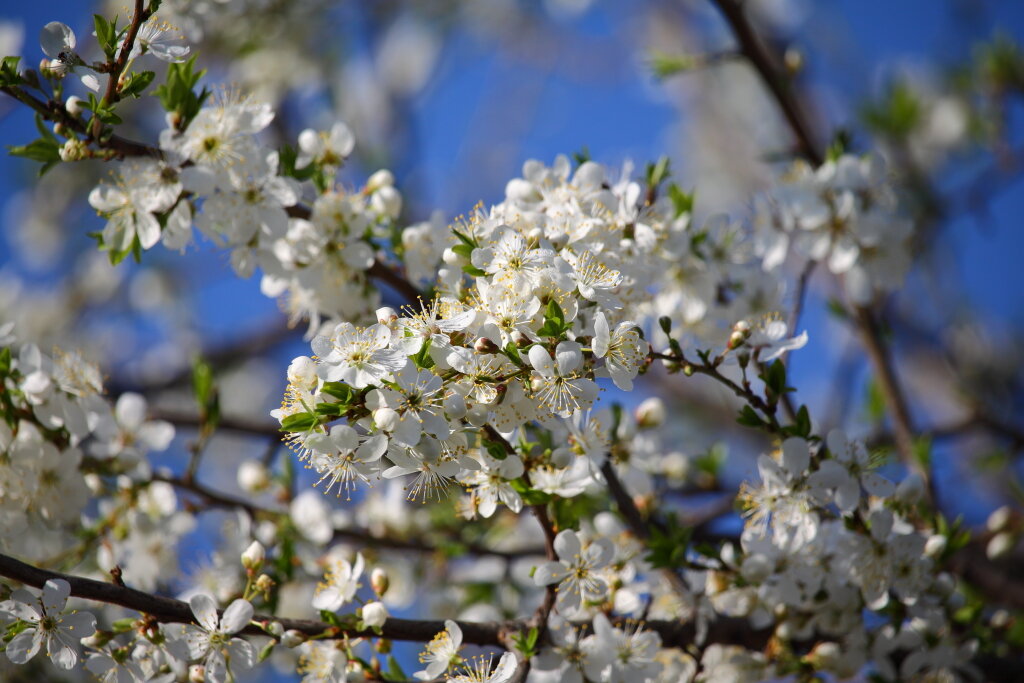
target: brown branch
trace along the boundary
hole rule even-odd
[[[934,483],[928,470],[915,455],[915,440],[911,417],[902,386],[894,369],[890,355],[877,319],[872,311],[863,307],[856,307],[854,320],[878,380],[880,388],[893,417],[893,424],[896,446],[904,463],[909,469],[918,473],[925,482],[929,497],[933,504],[937,502],[935,496]]]
[[[119,83],[120,77],[125,68],[142,24],[150,15],[149,10],[144,8],[144,0],[135,0],[135,4],[132,22],[129,27],[117,58],[110,67],[108,85],[102,102],[106,104],[113,104],[119,100]]]
[[[808,118],[794,95],[791,81],[778,65],[778,59],[772,55],[768,48],[757,34],[745,12],[742,3],[738,0],[712,0],[731,28],[738,43],[739,50],[757,71],[768,90],[777,103],[796,139],[801,154],[815,165],[820,165],[825,159],[817,144]]]

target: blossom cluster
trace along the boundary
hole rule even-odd
[[[0,507],[5,532],[0,543],[3,550],[36,559],[55,555],[68,541],[68,534],[81,523],[85,508],[99,484],[96,472],[115,472],[139,480],[149,475],[146,453],[167,448],[175,433],[168,422],[147,420],[145,398],[129,392],[120,396],[114,405],[104,398],[100,370],[78,353],[56,350],[53,357],[42,352],[34,343],[18,344],[11,323],[0,328],[0,378],[4,399],[4,419],[0,423]]]
[[[507,683],[529,659],[531,681],[752,681],[798,673],[851,677],[866,670],[888,680],[972,674],[973,641],[950,625],[960,597],[954,578],[937,570],[953,539],[919,511],[922,482],[912,476],[897,485],[877,473],[878,460],[840,431],[816,438],[805,409],[783,428],[773,409],[787,388],[768,364],[808,341],[780,319],[787,280],[780,266],[791,259],[826,263],[858,305],[898,285],[907,266],[908,226],[877,159],[842,156],[814,169],[800,163],[755,202],[752,223],[722,215],[697,222],[688,196],[655,164],[640,181],[628,166],[617,176],[593,160],[528,161],[498,203],[447,224],[439,218],[404,227],[401,196],[390,171],[376,171],[359,189],[343,190],[336,181],[356,142],[345,124],[300,133],[297,149],[271,150],[263,139],[275,115],[270,106],[230,93],[209,101],[179,46],[154,24],[145,29],[132,60],[147,52],[174,64],[161,98],[168,115],[157,145],[128,160],[88,195],[107,222],[98,240],[114,261],[157,245],[184,251],[198,232],[227,251],[240,277],[260,271],[262,292],[282,299],[291,323],[308,320],[312,352],[290,362],[283,405],[273,413],[302,464],[316,472],[321,490],[358,503],[367,529],[408,515],[393,493],[421,503],[444,501],[456,489],[458,524],[519,525],[531,505],[548,533],[543,550],[500,568],[516,586],[473,606],[492,620],[533,608],[546,637],[495,657],[462,658],[463,630],[451,619],[421,653],[419,680]],[[171,481],[152,481],[146,454],[166,448],[175,434],[168,423],[146,421],[146,400],[133,393],[105,401],[98,369],[73,352],[46,356],[34,344],[15,344],[10,325],[0,328],[3,420],[0,424],[0,509],[4,551],[43,559],[63,549],[70,528],[86,520],[91,496],[100,492],[97,565],[118,566],[134,587],[155,591],[172,578],[175,543],[196,521],[180,509]],[[381,635],[388,623],[389,577],[380,565],[369,573],[372,599],[361,589],[368,556],[334,541],[353,521],[316,494],[285,491],[275,507],[244,504],[227,535],[240,547],[216,554],[187,593],[195,624],[127,627],[90,640],[87,668],[107,680],[226,680],[257,662],[255,646],[247,639],[259,595],[270,610],[287,601],[319,611],[332,628]],[[602,403],[601,390],[628,392],[659,358],[674,372],[688,366],[684,353],[748,400],[749,415],[779,439],[778,450],[757,460],[762,482],[742,489],[746,525],[738,544],[699,549],[675,524],[654,528],[658,486],[691,483],[692,462],[673,445],[659,401],[645,401],[633,413]],[[6,657],[22,664],[42,649],[64,670],[76,666],[81,638],[94,633],[93,615],[63,613],[70,586],[53,579],[38,597],[18,590],[0,608],[11,634]],[[367,674],[350,644],[268,625],[266,657],[280,644],[307,682]],[[81,65],[73,32],[56,22],[44,29],[43,43],[57,77]],[[740,619],[773,639],[770,648],[708,642],[710,627],[724,618]],[[643,506],[657,535],[628,525],[601,505],[611,486],[621,486],[620,513]],[[266,465],[247,462],[238,481],[249,494],[273,487]],[[693,622],[693,646],[685,651],[651,624]],[[410,300],[392,308],[371,281],[383,275]],[[60,151],[64,161],[84,156],[86,142],[71,135]],[[751,390],[750,364],[762,372],[765,400]],[[226,499],[186,481],[194,494],[220,503]],[[274,544],[272,578],[262,542]],[[67,101],[68,115],[81,116],[81,101]],[[739,373],[742,387],[718,371]]]

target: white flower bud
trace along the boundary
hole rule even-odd
[[[666,412],[664,403],[659,397],[651,397],[644,400],[636,409],[636,421],[640,427],[647,428],[658,427],[664,423],[666,416]]]
[[[397,428],[400,420],[399,414],[395,410],[385,407],[376,410],[373,414],[374,422],[382,431],[391,432]]]
[[[82,98],[75,96],[70,96],[65,103],[65,110],[72,116],[79,116],[83,110],[82,102],[83,102]]]
[[[925,555],[932,557],[936,557],[942,554],[946,549],[948,542],[947,538],[943,535],[939,534],[933,534],[927,539],[924,550]]]
[[[987,519],[986,526],[989,531],[995,533],[1004,530],[1008,525],[1012,515],[1010,507],[1004,505],[991,513]]]
[[[59,153],[61,160],[67,162],[80,160],[84,157],[86,150],[85,145],[79,140],[75,138],[69,138],[60,148]]]
[[[560,250],[565,247],[569,240],[569,235],[566,233],[559,233],[550,237],[549,240],[554,248],[556,250]]]
[[[246,460],[241,463],[237,472],[237,483],[242,490],[248,493],[257,493],[265,490],[270,484],[270,478],[269,473],[265,465],[258,461],[250,460]]]
[[[402,207],[402,197],[396,189],[390,186],[386,186],[379,189],[372,194],[370,202],[371,206],[376,213],[394,219],[400,215]]]
[[[265,629],[269,634],[279,638],[283,637],[284,631],[283,625],[278,621],[273,621]]]
[[[253,541],[241,555],[241,561],[243,566],[248,569],[257,569],[262,565],[265,558],[265,548],[257,541]]]
[[[205,666],[196,664],[190,666],[188,672],[188,679],[189,683],[204,683],[206,677],[205,674]]]
[[[921,476],[917,473],[911,473],[898,485],[895,494],[896,500],[903,504],[910,505],[914,504],[920,500],[924,494],[924,482]]]
[[[445,249],[442,255],[442,261],[447,264],[453,266],[459,266],[464,263],[464,259],[449,247]]]
[[[1004,609],[999,609],[994,612],[990,618],[990,625],[994,628],[1003,628],[1009,625],[1011,621],[1010,613]]]
[[[531,243],[535,244],[539,242],[544,236],[544,230],[539,227],[534,227],[529,230],[527,234],[527,240]]]
[[[444,399],[443,406],[445,412],[449,418],[456,420],[460,419],[466,415],[467,409],[465,399],[461,394],[453,393]]]
[[[288,368],[287,375],[288,381],[299,386],[309,389],[315,386],[317,382],[316,365],[312,358],[305,356],[301,356],[293,359]]]
[[[377,567],[372,571],[370,580],[372,588],[378,597],[383,597],[388,590],[390,581],[387,573],[382,567]]]
[[[821,642],[815,646],[811,652],[807,655],[807,659],[816,669],[823,670],[834,670],[842,657],[841,647],[836,642]]]
[[[367,182],[366,188],[368,192],[375,192],[385,187],[393,187],[395,179],[392,172],[386,169],[381,169],[372,174],[369,178]]]
[[[514,201],[527,201],[532,202],[540,200],[542,197],[532,183],[522,178],[516,178],[509,181],[506,186],[505,193],[507,198]]]
[[[996,560],[1008,554],[1012,549],[1015,544],[1015,540],[1011,534],[1007,532],[1000,532],[991,538],[986,547],[986,554],[989,559]]]
[[[298,630],[291,629],[286,631],[281,638],[281,644],[289,648],[294,648],[300,645],[306,641],[306,636]]]
[[[398,319],[398,315],[394,308],[390,307],[382,307],[376,310],[376,316],[379,323],[386,326],[390,326],[390,324]]]
[[[378,628],[383,626],[389,615],[387,609],[384,604],[378,601],[374,601],[366,604],[362,607],[362,621],[370,628]]]

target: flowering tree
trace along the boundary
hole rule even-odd
[[[456,220],[412,221],[392,172],[378,169],[353,189],[339,179],[359,142],[343,121],[301,131],[294,143],[272,144],[280,83],[263,83],[264,91],[218,90],[203,72],[204,55],[240,57],[229,9],[191,15],[176,3],[136,0],[128,16],[95,15],[95,34],[84,41],[57,20],[41,28],[42,63],[35,70],[8,56],[0,69],[0,92],[36,115],[40,137],[11,151],[50,170],[104,162],[111,175],[79,174],[75,189],[104,220],[92,237],[111,264],[214,245],[243,279],[259,273],[261,292],[280,301],[291,325],[302,324],[308,351],[280,369],[283,398],[269,421],[228,415],[233,393],[218,387],[216,353],[192,365],[192,409],[154,409],[150,400],[182,378],[106,388],[100,368],[77,350],[45,351],[19,316],[0,323],[0,563],[3,642],[13,681],[50,667],[112,681],[245,681],[267,660],[304,680],[590,681],[927,680],[1015,680],[1024,647],[1024,583],[1010,561],[1022,519],[1007,507],[996,510],[984,531],[951,519],[936,484],[928,440],[894,363],[887,300],[899,288],[943,209],[911,145],[910,94],[895,90],[866,113],[887,148],[856,151],[845,134],[824,145],[793,76],[795,55],[781,57],[739,0],[714,0],[736,48],[699,58],[658,55],[653,67],[662,76],[740,59],[756,72],[794,143],[772,179],[731,215],[700,216],[692,193],[674,183],[667,159],[615,172],[582,155],[527,162],[497,204],[478,204]],[[833,312],[856,336],[871,365],[878,413],[867,427],[830,418],[824,405],[804,404],[787,371],[809,341],[800,324],[805,296],[814,277],[834,288]],[[689,400],[711,406],[726,391],[730,419],[707,428],[753,435],[757,470],[735,492],[716,453],[682,454],[673,441],[674,410],[660,398],[630,399],[655,384],[696,386]],[[210,444],[224,430],[272,440],[264,457],[248,455],[236,470],[240,496],[200,480],[200,465],[220,456]],[[210,564],[189,579],[179,576],[178,552],[204,513],[228,509]],[[988,406],[989,394],[965,392],[972,412],[949,432],[981,429],[1020,448],[1022,430]],[[1021,92],[1024,57],[1003,42],[985,51],[979,69],[1006,92]],[[131,99],[159,101],[162,130],[132,129]],[[195,432],[186,463],[160,461],[178,427]],[[320,2],[277,11],[307,27]],[[714,504],[695,513],[672,501],[710,493]],[[188,41],[155,14],[160,8],[193,33]],[[315,488],[296,493],[300,466],[314,473]],[[736,511],[741,529],[710,524]],[[416,642],[418,663],[396,648]]]

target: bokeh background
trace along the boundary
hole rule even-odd
[[[525,160],[583,152],[615,169],[668,156],[677,182],[697,191],[697,220],[724,211],[744,219],[751,199],[792,155],[792,139],[749,65],[729,56],[733,38],[712,4],[703,0],[428,0],[423,2],[292,0],[166,0],[161,14],[181,27],[210,80],[270,100],[278,111],[270,138],[293,143],[300,130],[345,120],[356,134],[358,148],[341,181],[354,187],[379,167],[394,170],[410,224],[438,214],[447,222],[479,202],[496,203]],[[823,144],[845,130],[852,151],[879,151],[908,178],[907,199],[926,230],[907,286],[887,303],[887,322],[918,430],[930,434],[940,500],[948,511],[978,525],[997,506],[1022,501],[1024,321],[1024,134],[1024,56],[1024,3],[1013,0],[746,0],[756,24],[786,58]],[[189,404],[188,369],[194,354],[203,353],[217,369],[223,411],[229,418],[266,426],[280,397],[288,360],[309,350],[300,330],[288,330],[278,304],[260,294],[258,278],[239,280],[220,251],[207,242],[181,256],[157,247],[139,264],[126,262],[112,269],[85,234],[102,226],[84,198],[107,169],[97,163],[58,167],[39,182],[33,161],[0,156],[0,323],[13,318],[25,339],[82,350],[102,364],[111,391],[145,390],[165,414]],[[829,309],[836,285],[821,271],[813,278],[802,322],[811,342],[792,356],[791,382],[822,425],[843,425],[867,437],[886,433],[877,391],[852,330]],[[637,394],[665,396],[684,451],[729,453],[711,488],[729,488],[756,472],[753,463],[764,443],[733,428],[733,402],[706,383],[651,373]],[[88,56],[93,11],[128,13],[119,3],[54,0],[44,3],[6,2],[0,10],[0,54],[20,54],[30,66],[41,58],[37,32],[52,19],[71,24]],[[241,459],[264,456],[268,441],[225,432],[215,437],[201,477],[236,492],[234,473]],[[0,140],[7,145],[25,144],[35,135],[32,116],[9,99],[0,99]],[[223,519],[210,513],[181,551],[183,570],[199,572]],[[130,105],[127,136],[153,140],[164,124],[157,107],[145,98]],[[185,423],[161,464],[180,469],[191,434]],[[713,62],[665,75],[684,55]],[[995,424],[964,427],[980,411]],[[725,514],[718,524],[736,527],[739,518]]]

